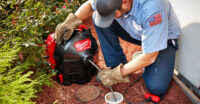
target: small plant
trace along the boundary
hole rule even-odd
[[[13,39],[15,40],[0,43],[0,86],[0,103],[3,104],[31,104],[33,103],[31,99],[36,97],[36,93],[38,92],[36,88],[40,85],[42,84],[40,80],[40,78],[35,79],[31,79],[31,75],[34,73],[32,71],[28,71],[24,73],[23,74],[21,70],[30,69],[30,64],[28,63],[22,63],[19,65],[15,66],[16,63],[19,58],[18,54],[20,50],[20,46],[19,39]]]

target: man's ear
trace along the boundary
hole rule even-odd
[[[122,0],[122,4],[126,4],[128,1],[129,0]]]
[[[127,4],[130,3],[130,0],[122,0],[121,8],[123,6],[129,5]]]

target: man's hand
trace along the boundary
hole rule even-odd
[[[65,21],[64,22],[57,25],[55,32],[54,39],[55,39],[57,44],[59,44],[63,41],[61,40],[68,40],[71,36],[74,31],[74,29],[78,28],[78,26],[82,24],[82,21],[77,18],[76,15],[75,15],[72,13],[70,13],[67,17]]]
[[[121,82],[129,82],[129,80],[128,76],[122,77],[121,74],[121,67],[124,65],[121,64],[119,65],[113,69],[107,69],[106,71],[106,69],[99,72],[98,71],[98,75],[100,79],[104,86],[105,85],[107,87],[109,87],[113,85],[114,84]]]

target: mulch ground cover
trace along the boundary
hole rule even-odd
[[[56,82],[53,81],[54,85],[53,87],[49,87],[43,86],[43,91],[39,93],[38,94],[36,101],[37,104],[51,104],[55,103],[58,104],[106,104],[104,98],[105,94],[111,91],[110,90],[110,89],[102,85],[100,82],[96,81],[95,75],[90,82],[83,85],[73,84],[69,86],[65,86],[61,85]],[[172,80],[171,85],[170,83],[169,89],[165,96],[165,98],[159,103],[162,104],[192,104],[192,103],[180,87],[176,84],[174,80]],[[128,89],[127,93],[124,96],[131,102],[137,103],[142,102],[144,101],[144,97],[143,97],[146,92],[148,92],[145,86],[144,80],[142,78],[139,82],[135,83],[132,87]],[[96,86],[100,89],[100,93],[99,97],[92,101],[86,102],[82,102],[76,99],[75,96],[76,91],[81,87],[85,86],[87,85],[92,85]],[[107,68],[105,64],[103,56],[101,52],[100,45],[97,35],[93,26],[92,23],[91,19],[87,19],[84,23],[86,25],[91,28],[93,36],[97,39],[97,44],[99,45],[99,49],[98,53],[94,56],[94,62],[102,69],[107,69]],[[134,52],[141,50],[141,47],[134,45],[120,39],[120,42],[125,54],[126,54],[128,62],[132,59],[131,56]],[[133,80],[135,80],[142,75],[142,72],[138,72],[133,74],[130,76],[130,82],[128,83],[122,83],[112,86],[113,90],[117,92],[119,92],[123,94],[124,90],[130,85]],[[122,104],[126,104],[125,100],[124,102],[123,100]],[[150,104],[152,103],[148,103],[146,104]]]

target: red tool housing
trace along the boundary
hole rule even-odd
[[[154,102],[159,103],[160,101],[160,97],[149,93],[146,93],[144,96],[145,100],[146,99],[152,98],[150,100]]]

